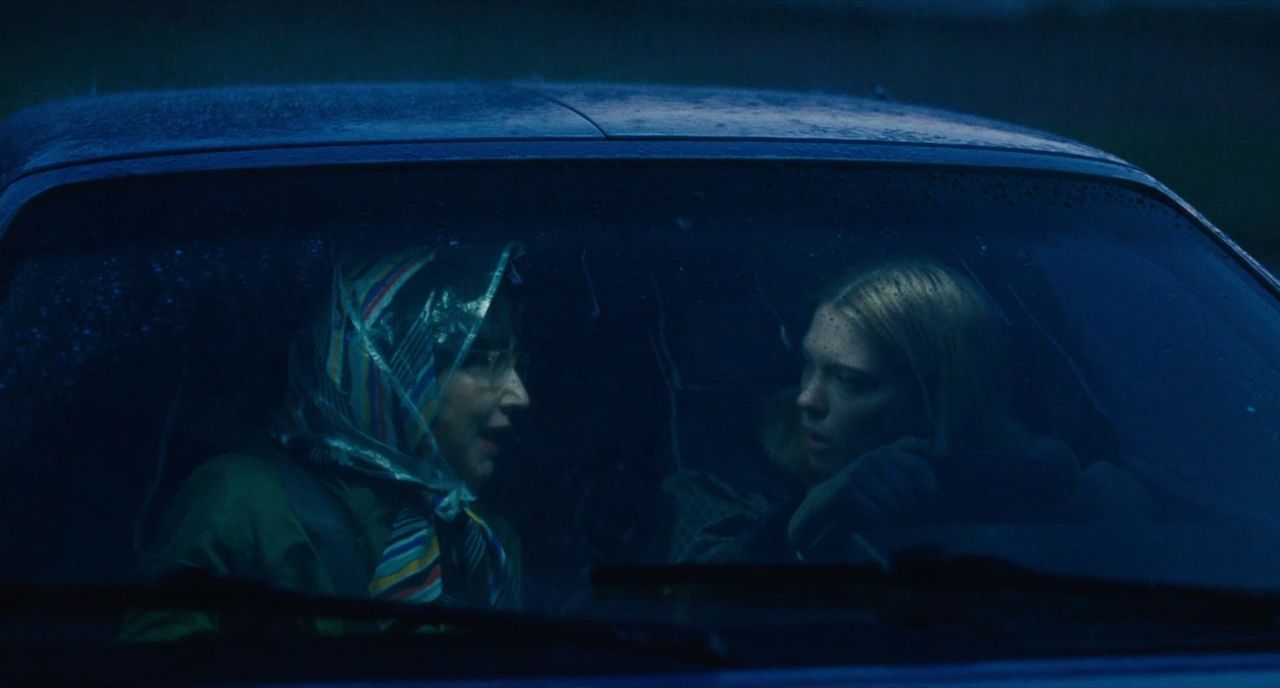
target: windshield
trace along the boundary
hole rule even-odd
[[[819,163],[646,161],[489,163],[318,168],[134,178],[58,189],[34,200],[7,230],[0,286],[0,447],[5,581],[56,584],[157,582],[199,572],[311,593],[559,615],[594,609],[625,616],[635,607],[602,605],[591,574],[605,567],[760,563],[890,563],[897,552],[925,547],[1008,559],[1032,570],[1131,581],[1280,590],[1280,433],[1280,322],[1273,297],[1186,217],[1158,199],[1110,182],[1013,172]],[[167,637],[218,626],[208,615],[176,621],[152,618],[122,633]],[[678,621],[688,597],[649,590],[646,610]]]

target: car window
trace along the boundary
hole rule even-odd
[[[524,608],[558,614],[588,605],[591,572],[603,566],[689,562],[876,558],[925,543],[1006,556],[1040,569],[1108,578],[1276,588],[1277,557],[1280,328],[1274,298],[1198,225],[1158,197],[1111,181],[1015,171],[799,162],[653,161],[346,166],[138,177],[55,189],[31,201],[7,230],[0,286],[0,454],[4,462],[4,576],[12,581],[120,583],[145,578],[144,558],[166,535],[184,483],[210,458],[266,441],[288,396],[289,350],[331,305],[335,271],[353,256],[517,246],[500,279],[521,287],[518,345],[528,406],[512,410],[516,433],[476,496],[518,535]],[[814,314],[849,277],[907,265],[964,285],[992,313],[1003,353],[987,375],[1002,426],[1026,451],[973,451],[965,460],[986,462],[981,485],[956,478],[963,423],[941,451],[931,426],[893,417],[929,445],[895,445],[928,465],[956,508],[850,529],[818,553],[785,541],[777,510],[795,508],[825,470],[814,457],[834,438],[815,430],[802,466],[780,463],[772,418],[819,418],[796,401],[810,380],[836,385],[846,403],[868,399],[894,364],[878,361],[863,368],[828,362],[813,336]],[[926,395],[922,413],[987,414]],[[904,378],[928,388],[926,365],[909,357]],[[754,546],[764,523],[773,523],[780,547]],[[858,457],[899,440],[872,434]],[[502,339],[484,360],[504,361]]]

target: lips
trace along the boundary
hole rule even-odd
[[[502,425],[500,426],[490,426],[483,429],[478,433],[478,440],[482,449],[491,454],[499,454],[509,442],[511,434],[511,425]]]
[[[814,454],[819,454],[824,452],[830,448],[831,444],[830,438],[808,427],[803,427],[803,439],[806,450]]]

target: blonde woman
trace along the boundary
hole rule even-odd
[[[1078,474],[1075,456],[1059,442],[1031,435],[1011,419],[1005,401],[1003,380],[1005,343],[994,305],[972,281],[939,263],[925,261],[894,262],[855,274],[830,288],[816,308],[803,343],[805,363],[799,389],[788,393],[768,412],[762,434],[767,454],[786,471],[790,498],[769,502],[757,496],[741,497],[713,476],[691,473],[674,475],[665,486],[675,505],[677,528],[671,557],[678,561],[714,561],[789,558],[827,550],[836,555],[848,535],[868,528],[938,522],[1012,520],[1047,516],[1066,504]]]

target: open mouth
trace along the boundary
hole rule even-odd
[[[509,443],[511,436],[510,426],[496,426],[484,428],[480,431],[478,438],[480,445],[487,453],[494,454],[500,454]]]

